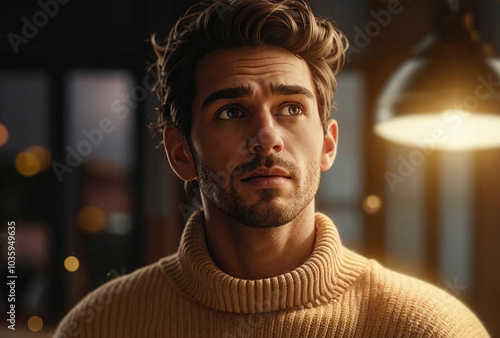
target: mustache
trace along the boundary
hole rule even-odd
[[[292,174],[296,174],[299,170],[298,166],[293,162],[289,161],[273,156],[269,156],[265,158],[256,157],[250,161],[234,168],[230,175],[232,179],[234,179],[261,167],[271,168],[274,167],[278,167],[287,170]]]

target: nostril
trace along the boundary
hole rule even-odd
[[[281,144],[277,144],[273,147],[274,151],[279,152],[283,149],[283,146]]]
[[[278,133],[275,129],[271,128],[263,128],[258,131],[257,135],[252,137],[247,140],[247,148],[250,153],[265,153],[274,151],[275,152],[280,152],[283,147],[283,141]]]

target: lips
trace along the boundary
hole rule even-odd
[[[286,170],[277,167],[273,168],[262,167],[255,170],[244,176],[241,180],[244,181],[248,181],[252,179],[259,178],[271,178],[276,177],[276,178],[280,177],[285,178],[291,178],[291,177],[290,173]]]

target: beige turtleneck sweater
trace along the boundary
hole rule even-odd
[[[214,264],[206,246],[202,212],[197,212],[188,221],[177,253],[108,283],[89,294],[64,318],[54,337],[90,337],[95,338],[128,337],[132,338],[173,337],[433,337],[489,337],[480,321],[460,302],[440,289],[413,278],[396,273],[343,247],[336,229],[329,217],[316,213],[316,243],[312,254],[306,262],[294,270],[278,276],[259,280],[244,280],[227,275]]]

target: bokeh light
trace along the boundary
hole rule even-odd
[[[43,327],[43,321],[40,317],[36,316],[33,316],[28,319],[28,324],[27,324],[30,331],[35,332],[36,332],[40,331]]]
[[[100,208],[94,205],[90,205],[81,209],[78,216],[78,223],[81,229],[86,232],[91,233],[97,233],[101,231],[105,228],[106,224],[106,215],[104,211]]]
[[[378,212],[379,212],[382,207],[382,200],[379,196],[375,195],[370,195],[366,196],[363,202],[363,210],[368,214],[374,214]]]
[[[125,213],[109,213],[106,226],[106,230],[110,233],[118,235],[125,235],[131,232],[133,228],[133,220],[131,216]]]
[[[9,138],[9,133],[7,128],[4,124],[0,123],[0,147],[1,147],[6,144]]]
[[[40,164],[40,170],[44,170],[48,169],[51,163],[52,159],[52,157],[50,152],[47,148],[40,146],[36,145],[28,148],[27,151],[31,153],[37,157]]]
[[[20,174],[24,176],[29,177],[33,176],[39,172],[41,167],[39,159],[32,152],[25,151],[18,154],[15,159],[15,166],[17,170]]]
[[[65,259],[64,264],[64,265],[67,271],[72,272],[73,272],[77,271],[80,265],[78,258],[74,256],[69,256]]]

